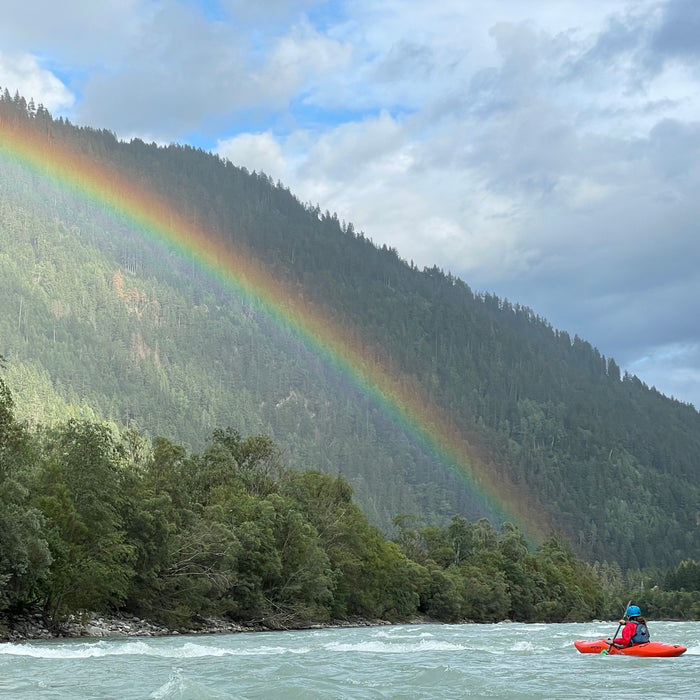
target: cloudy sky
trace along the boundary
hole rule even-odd
[[[18,92],[75,123],[112,130],[119,138],[194,144],[280,181],[302,200],[332,211],[379,244],[395,247],[401,257],[421,267],[439,265],[473,287],[530,307],[555,327],[580,336],[649,385],[700,408],[700,2],[696,0],[306,0],[5,0],[0,25],[0,87]]]

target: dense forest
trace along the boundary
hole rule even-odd
[[[51,145],[62,144],[170,199],[214,236],[254,256],[302,302],[323,310],[328,319],[357,337],[376,362],[399,373],[427,403],[445,414],[506,489],[521,494],[548,533],[590,564],[617,565],[625,572],[657,567],[673,570],[682,562],[700,559],[700,414],[691,406],[669,399],[627,374],[583,339],[554,328],[532,310],[487,294],[475,294],[466,283],[437,268],[420,270],[316,205],[300,203],[283,185],[188,146],[120,142],[111,132],[77,127],[6,91],[0,102],[0,129],[20,127]],[[163,439],[195,461],[217,446],[210,438],[231,426],[242,435],[269,435],[293,472],[319,471],[350,487],[368,520],[390,539],[408,534],[395,523],[413,521],[416,534],[449,527],[455,515],[473,524],[487,514],[468,486],[400,425],[388,419],[376,403],[300,340],[182,255],[150,239],[143,231],[0,150],[0,289],[5,309],[0,318],[0,351],[7,359],[5,379],[15,398],[17,415],[38,439],[71,426],[102,425],[120,435],[128,428],[157,449]],[[508,533],[493,521],[497,543]]]
[[[442,621],[571,621],[616,616],[629,587],[618,567],[594,567],[578,559],[568,545],[553,537],[531,553],[521,532],[506,522],[498,532],[485,518],[473,523],[457,515],[444,527],[415,528],[408,518],[399,519],[397,541],[388,541],[353,502],[351,489],[343,477],[286,468],[274,443],[266,436],[243,437],[233,429],[215,430],[203,452],[195,454],[161,437],[150,443],[133,430],[117,436],[103,424],[72,419],[49,428],[29,429],[15,419],[11,393],[0,379],[0,638],[18,612],[37,609],[55,629],[71,616],[87,611],[104,613],[127,612],[179,628],[208,615],[277,627],[358,617],[399,621],[422,615]],[[650,616],[686,619],[700,618],[700,563],[686,560],[649,592],[635,591]]]

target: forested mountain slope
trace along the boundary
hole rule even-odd
[[[312,304],[371,351],[376,362],[399,373],[444,414],[506,486],[523,497],[588,560],[615,560],[625,567],[677,564],[682,558],[700,557],[698,531],[700,512],[700,416],[694,408],[669,399],[627,375],[584,340],[556,330],[530,310],[487,295],[475,295],[465,283],[438,269],[419,270],[317,207],[301,204],[285,187],[193,148],[118,142],[111,133],[75,127],[6,94],[0,105],[0,124],[33,131],[50,145],[61,143],[177,203],[198,226],[254,257],[286,285],[292,303]],[[37,423],[72,416],[107,420],[153,435],[164,435],[199,450],[216,428],[230,426],[244,434],[267,433],[282,447],[289,465],[343,474],[352,485],[359,503],[373,521],[388,530],[395,514],[411,512],[426,522],[442,522],[455,513],[478,518],[480,505],[473,492],[411,439],[411,434],[386,418],[367,394],[325,362],[297,336],[271,320],[197,264],[158,243],[142,230],[0,150],[0,353],[7,358],[6,380],[15,397],[17,414]]]

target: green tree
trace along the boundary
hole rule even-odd
[[[0,614],[5,610],[33,600],[37,583],[45,573],[51,561],[49,550],[43,534],[43,518],[37,509],[30,506],[27,486],[33,459],[29,437],[24,429],[14,419],[12,395],[4,382],[0,377]]]
[[[127,543],[123,526],[125,501],[123,494],[124,477],[122,448],[108,428],[98,424],[71,420],[64,425],[41,433],[42,465],[35,485],[35,503],[45,516],[47,538],[53,559],[49,574],[42,582],[41,590],[47,616],[56,623],[70,613],[82,610],[108,611],[119,608],[126,598],[130,581],[133,575],[134,549]]]
[[[508,585],[504,573],[498,570],[487,570],[480,567],[464,563],[459,569],[463,580],[463,607],[461,613],[461,618],[482,622],[494,622],[507,619],[512,607],[508,589]]]
[[[533,578],[537,583],[538,596],[535,601],[535,618],[544,622],[567,621],[581,621],[591,619],[601,614],[604,608],[604,595],[594,569],[576,557],[570,545],[556,537],[552,537],[539,547],[534,557],[530,560]]]
[[[676,569],[669,573],[666,580],[666,585],[669,589],[681,591],[700,591],[700,562],[690,559],[681,562]]]
[[[330,562],[316,529],[292,501],[276,494],[265,497],[263,504],[271,509],[271,524],[280,561],[279,573],[276,579],[267,582],[266,596],[273,611],[278,611],[278,617],[290,619],[306,619],[325,620],[329,617],[334,585]]]
[[[288,473],[283,482],[284,493],[295,500],[319,535],[321,544],[329,560],[334,581],[331,614],[336,617],[360,615],[372,618],[404,618],[416,612],[419,602],[419,581],[423,571],[407,558],[394,543],[387,542],[378,530],[370,525],[365,515],[352,500],[352,489],[343,477],[332,477],[313,470],[301,473]]]
[[[425,564],[426,579],[420,589],[420,610],[432,618],[448,622],[456,622],[465,618],[465,581],[459,568],[453,565],[446,568],[443,568],[432,561]]]

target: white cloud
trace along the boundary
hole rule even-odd
[[[252,172],[263,172],[276,180],[286,180],[288,168],[279,144],[269,132],[260,134],[244,134],[217,142],[216,152],[233,163],[241,167],[245,167]]]
[[[4,2],[0,27],[0,41],[6,51],[24,51],[43,57],[56,66],[71,70],[104,65],[119,57],[123,57],[125,42],[138,31],[140,26],[148,23],[155,8],[162,4],[164,0],[102,0],[95,2],[88,0],[22,0],[18,2]]]
[[[630,373],[639,375],[648,386],[654,387],[666,394],[693,404],[700,411],[700,395],[696,393],[689,394],[687,388],[700,385],[700,345],[696,342],[656,346],[652,348],[649,354],[635,357],[628,364]]]
[[[327,3],[322,0],[266,0],[262,2],[250,2],[250,0],[220,0],[220,4],[228,15],[238,21],[244,21],[258,26],[262,23],[267,24],[281,22],[288,22],[302,13],[317,6],[322,6]]]
[[[75,101],[75,97],[59,79],[51,72],[41,68],[35,57],[27,53],[13,54],[0,53],[0,85],[3,89],[7,88],[13,96],[17,91],[28,100],[33,98],[37,105],[42,104],[50,111],[62,112],[71,108]]]
[[[269,87],[269,92],[281,94],[285,107],[288,100],[300,92],[304,92],[317,80],[331,80],[334,72],[347,64],[350,56],[350,47],[320,34],[306,20],[294,25],[286,36],[278,38],[272,45],[262,78]]]

